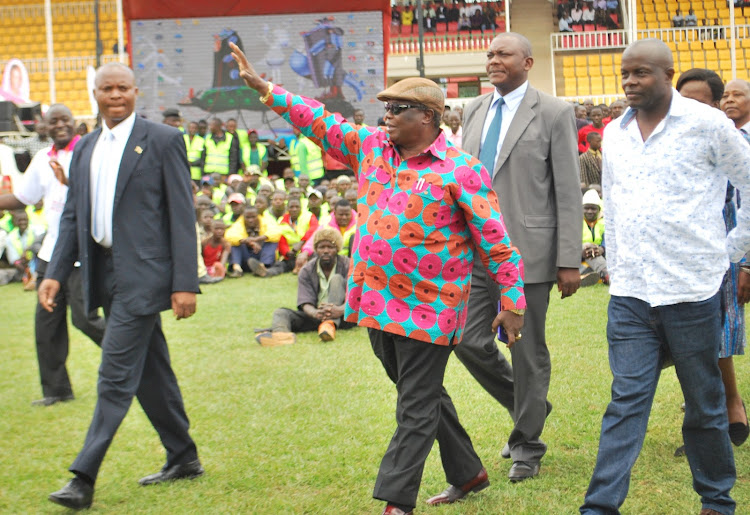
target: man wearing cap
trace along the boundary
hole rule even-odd
[[[246,205],[246,198],[240,193],[231,193],[228,198],[228,202],[229,210],[222,218],[226,225],[230,226],[243,216]]]
[[[275,346],[294,343],[296,339],[294,333],[313,331],[317,330],[322,341],[334,341],[337,328],[347,329],[356,325],[342,320],[345,308],[346,292],[346,279],[350,262],[349,258],[338,254],[343,244],[343,240],[338,232],[331,228],[323,228],[315,233],[313,241],[316,257],[309,261],[300,271],[298,281],[297,310],[278,308],[273,313],[271,332],[264,332],[257,335],[256,339],[262,346]]]
[[[581,223],[582,217],[575,118],[571,105],[540,92],[528,83],[528,73],[534,63],[529,40],[517,33],[504,33],[493,39],[487,52],[486,71],[495,91],[479,97],[467,105],[464,112],[463,149],[481,160],[490,173],[492,187],[496,191],[512,237],[522,255],[526,266],[525,289],[528,305],[523,332],[523,344],[511,348],[512,367],[485,328],[485,320],[497,311],[496,288],[486,277],[480,263],[475,263],[471,285],[471,299],[467,316],[465,341],[456,351],[457,356],[477,380],[512,416],[514,427],[501,454],[513,461],[508,476],[514,483],[536,476],[547,447],[540,437],[552,405],[547,400],[551,370],[551,362],[545,335],[546,314],[551,290],[555,283],[564,298],[574,294],[580,283]]]
[[[607,285],[609,281],[604,247],[605,229],[604,219],[601,215],[601,206],[602,202],[596,190],[588,190],[583,197],[583,211],[582,248],[581,259],[584,263],[581,267],[581,286],[595,285],[600,279]]]
[[[254,129],[250,129],[248,132],[248,144],[241,148],[242,157],[242,161],[246,169],[251,165],[259,166],[262,174],[266,172],[268,165],[268,154],[267,147],[263,144],[258,142],[258,132]]]
[[[250,165],[245,170],[243,178],[246,188],[245,197],[252,203],[254,203],[256,197],[259,192],[260,187],[264,184],[272,186],[269,180],[261,177],[261,171],[259,165]]]
[[[168,108],[163,111],[163,124],[176,128],[184,133],[184,129],[182,126],[182,116],[180,112],[177,108]]]
[[[448,146],[439,125],[444,105],[443,91],[431,80],[416,78],[404,79],[377,95],[386,103],[386,129],[354,126],[337,114],[327,112],[320,102],[291,94],[259,77],[237,46],[229,43],[246,84],[260,93],[262,101],[331,155],[355,170],[359,194],[357,202],[357,242],[353,250],[344,320],[367,328],[373,349],[398,391],[396,414],[398,426],[380,466],[373,496],[386,502],[385,514],[409,513],[415,507],[425,461],[437,438],[449,488],[426,502],[430,504],[452,503],[489,485],[487,475],[443,385],[444,370],[454,346],[461,341],[469,286],[468,280],[475,251],[479,254],[489,274],[501,284],[502,312],[484,328],[489,331],[503,325],[511,347],[518,338],[526,304],[523,288],[523,265],[506,232],[488,174],[479,161],[452,146]]]

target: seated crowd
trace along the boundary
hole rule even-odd
[[[558,32],[615,30],[620,29],[620,12],[619,0],[557,0]]]
[[[423,3],[423,15],[422,20],[424,32],[436,33],[459,33],[463,31],[484,33],[486,31],[492,32],[500,28],[504,11],[504,6],[502,2],[489,1],[483,2],[449,2],[438,1]],[[418,33],[419,28],[415,2],[408,2],[404,5],[393,5],[391,12],[391,34],[396,35],[408,35]]]

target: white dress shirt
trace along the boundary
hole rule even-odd
[[[481,142],[484,146],[484,141],[496,112],[498,102],[502,96],[504,102],[502,106],[502,120],[499,139],[498,137],[497,150],[495,156],[495,162],[493,168],[490,172],[492,176],[504,140],[510,125],[527,90],[529,84],[527,80],[521,85],[507,95],[503,96],[495,89],[491,103],[483,126]]]
[[[130,136],[135,122],[135,112],[111,129],[103,123],[102,130],[92,153],[90,169],[90,191],[92,211],[91,229],[93,238],[94,232],[94,222],[96,215],[96,201],[97,191],[101,190],[104,195],[104,218],[103,237],[96,242],[105,247],[112,247],[113,238],[112,229],[112,220],[115,194],[120,165],[125,147]],[[97,187],[99,179],[104,181],[101,188]],[[111,142],[106,141],[110,136],[114,138]]]
[[[602,179],[607,226],[606,242],[611,295],[634,297],[656,306],[706,300],[718,291],[730,260],[738,262],[750,247],[750,209],[738,210],[736,227],[727,235],[722,214],[728,180],[741,191],[750,191],[750,147],[728,118],[719,110],[693,100],[684,98],[674,89],[669,112],[644,143],[633,109],[628,109],[617,123],[609,123],[604,132],[607,144],[603,149]]]
[[[44,204],[44,215],[48,225],[47,232],[37,256],[44,261],[49,262],[58,237],[60,220],[67,197],[68,187],[58,181],[49,163],[52,158],[49,154],[51,146],[37,152],[13,192],[14,196],[27,205],[33,205],[43,198]],[[63,168],[67,178],[73,151],[59,150],[55,158]]]

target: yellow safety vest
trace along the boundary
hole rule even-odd
[[[262,168],[262,164],[267,154],[267,149],[265,145],[257,142],[256,147],[258,154],[259,163],[251,163],[251,157],[252,149],[249,144],[242,148],[242,160],[245,166],[248,167],[252,164],[256,164]]]
[[[205,147],[205,140],[196,134],[191,141],[188,133],[183,135],[187,151],[187,158],[189,162],[199,161]],[[200,166],[191,166],[191,179],[196,180],[200,180],[203,172]]]
[[[205,140],[206,158],[204,169],[204,174],[219,173],[223,175],[228,175],[229,171],[229,157],[233,136],[229,133],[225,133],[225,140],[218,143],[215,142],[212,135],[207,136]]]
[[[582,238],[582,243],[592,243],[597,245],[601,245],[604,236],[605,228],[604,219],[600,218],[594,225],[594,235],[592,236],[591,230],[589,226],[585,220],[583,221]]]
[[[25,256],[28,261],[33,257],[32,251],[28,250],[33,244],[35,242],[36,236],[30,224],[22,237],[19,230],[16,226],[8,235],[8,239],[12,244],[18,256]]]
[[[316,180],[324,176],[324,167],[321,148],[306,137],[301,135],[298,140],[292,140],[289,151],[290,157],[290,164],[296,175],[302,173],[306,173],[311,180]],[[302,170],[300,165],[299,154],[299,145],[304,145],[307,154],[306,161],[306,169]]]
[[[343,243],[342,250],[337,254],[342,255],[348,255],[350,241],[353,235],[355,234],[357,226],[355,222],[352,227],[347,230],[343,233]],[[351,215],[356,216],[355,211]]]
[[[312,217],[311,213],[305,211],[301,211],[296,224],[296,231],[292,226],[285,223],[280,225],[281,234],[285,237],[287,242],[290,246],[300,241],[307,232],[309,230]]]

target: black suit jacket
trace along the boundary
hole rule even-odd
[[[171,294],[178,291],[199,292],[197,273],[197,251],[194,212],[189,168],[183,136],[178,130],[137,117],[122,157],[115,192],[113,212],[113,253],[116,293],[134,316],[151,314],[171,308]],[[81,261],[85,305],[89,311],[104,304],[94,284],[95,242],[91,236],[90,167],[93,150],[101,132],[100,128],[84,137],[77,145],[71,162],[68,197],[60,223],[60,232],[46,276],[63,282],[77,259]]]

